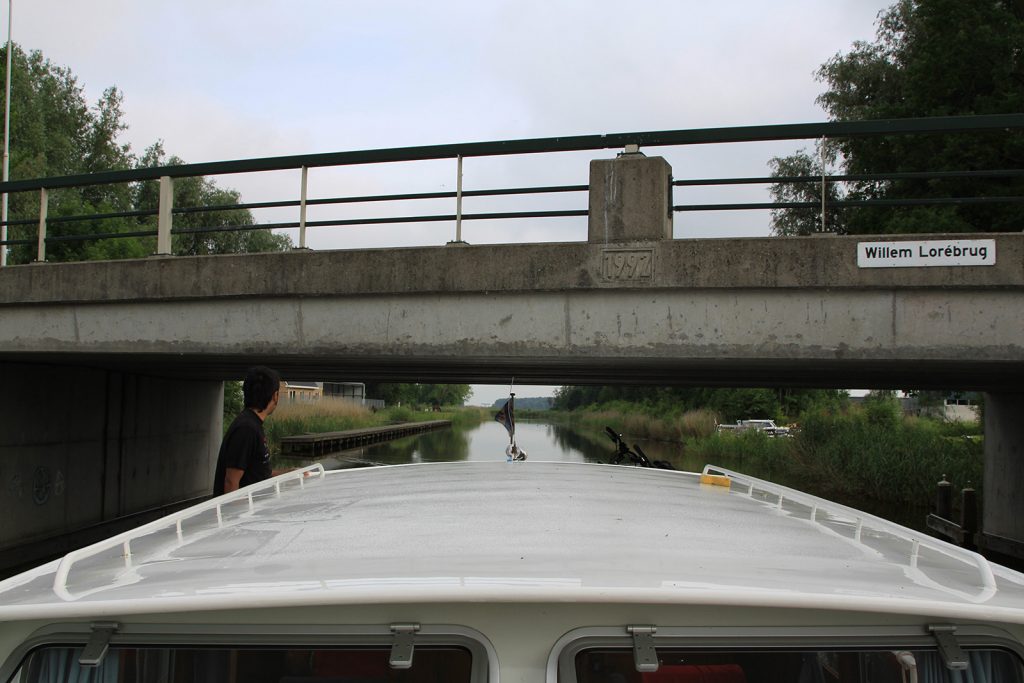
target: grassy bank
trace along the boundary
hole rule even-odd
[[[771,438],[762,433],[751,431],[736,434],[715,432],[715,416],[707,411],[693,411],[663,420],[615,406],[563,412],[550,411],[540,414],[543,419],[597,432],[610,425],[629,439],[653,439],[680,443],[687,455],[700,462],[718,464],[791,485],[821,496],[850,502],[862,498],[921,509],[933,504],[936,483],[944,474],[957,490],[970,485],[981,490],[984,444],[977,425],[902,416],[898,406],[885,402],[836,410],[822,409],[808,411],[799,417],[800,427],[793,438]]]
[[[688,411],[676,416],[665,418],[654,416],[633,410],[627,405],[612,404],[598,408],[578,410],[567,412],[550,410],[546,411],[518,411],[521,416],[568,425],[577,429],[600,431],[607,425],[614,425],[618,432],[640,438],[671,442],[683,442],[691,438],[706,438],[714,434],[717,421],[716,416],[713,412],[705,410]]]
[[[265,423],[265,432],[272,453],[280,453],[280,441],[282,437],[297,435],[339,431],[388,425],[397,423],[436,420],[449,420],[461,424],[476,424],[490,415],[482,409],[470,408],[451,408],[439,412],[413,409],[401,406],[374,411],[347,401],[323,399],[314,403],[293,403],[281,404]]]

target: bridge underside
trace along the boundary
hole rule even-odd
[[[30,366],[82,367],[167,378],[228,381],[240,379],[252,364],[263,363],[278,369],[288,380],[494,384],[507,384],[512,376],[519,385],[612,384],[666,386],[735,387],[862,388],[961,390],[1018,392],[1024,384],[1024,363],[967,359],[941,360],[750,358],[669,358],[647,359],[612,357],[573,358],[445,357],[419,357],[269,354],[135,354],[113,353],[76,354],[0,353],[0,361]]]

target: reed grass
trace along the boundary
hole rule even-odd
[[[944,474],[958,489],[970,485],[979,487],[982,480],[983,456],[983,440],[944,436],[942,423],[922,418],[903,418],[896,425],[872,420],[872,412],[854,408],[839,414],[816,413],[803,416],[801,432],[796,440],[798,448],[796,461],[804,476],[817,482],[829,492],[851,492],[890,502],[930,502],[934,496],[936,483]]]
[[[889,404],[850,406],[843,410],[820,408],[809,410],[800,417],[801,427],[792,438],[773,438],[754,430],[738,433],[715,433],[716,414],[706,410],[686,412],[675,418],[662,419],[616,406],[561,413],[553,411],[544,419],[565,423],[576,428],[602,431],[607,424],[628,437],[682,442],[687,455],[701,462],[711,462],[738,469],[755,476],[787,483],[824,497],[851,500],[861,497],[904,506],[929,507],[934,499],[936,483],[944,476],[958,489],[970,486],[980,490],[982,480],[983,444],[978,425],[942,422],[924,418],[904,417]]]
[[[699,410],[691,410],[686,412],[678,418],[679,431],[683,437],[698,438],[704,438],[712,436],[715,433],[718,422],[718,416],[715,412],[704,409]]]
[[[349,401],[325,398],[315,402],[305,403],[281,403],[264,424],[264,430],[272,453],[280,451],[280,439],[285,436],[340,431],[383,424],[382,415]]]

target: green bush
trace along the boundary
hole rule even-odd
[[[922,508],[933,504],[936,483],[945,475],[957,490],[971,484],[980,491],[983,465],[983,442],[978,424],[942,422],[924,418],[903,418],[897,399],[885,395],[873,397],[862,408],[826,394],[802,412],[794,438],[773,438],[756,431],[717,434],[692,425],[707,418],[685,415],[667,419],[652,417],[644,409],[631,411],[625,402],[613,406],[618,410],[600,409],[577,410],[570,413],[548,412],[543,419],[570,424],[572,428],[600,431],[607,425],[631,439],[649,438],[682,441],[688,458],[698,462],[711,463],[802,489],[819,496],[850,501],[869,499],[898,506]]]
[[[705,438],[691,438],[686,441],[685,449],[688,456],[695,456],[697,460],[744,472],[748,475],[777,481],[781,483],[788,482],[793,468],[795,449],[794,439],[771,437],[763,432],[755,430],[748,430],[738,433],[717,433]]]
[[[405,422],[412,421],[414,412],[411,409],[405,406],[388,407],[382,413],[386,421],[394,423],[399,422]]]
[[[873,409],[866,407],[837,414],[809,413],[802,417],[802,429],[797,438],[798,459],[805,481],[827,495],[850,493],[890,502],[928,505],[933,497],[935,484],[944,474],[958,487],[971,483],[977,485],[981,480],[983,454],[981,441],[945,438],[940,423],[920,418],[901,419],[894,423],[885,407]]]

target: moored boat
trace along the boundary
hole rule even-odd
[[[652,681],[1024,681],[1024,576],[965,550],[847,507],[716,467],[695,474],[652,468],[529,461],[420,464],[329,472],[318,466],[290,473],[203,503],[0,583],[0,681],[267,681],[319,683],[330,681]]]

